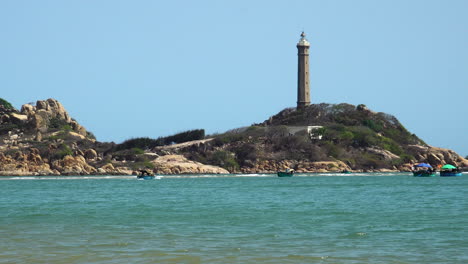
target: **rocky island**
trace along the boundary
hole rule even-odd
[[[54,99],[40,100],[34,104],[24,104],[19,111],[5,100],[0,98],[0,175],[132,175],[143,169],[158,174],[206,174],[229,173],[271,173],[288,168],[292,168],[299,172],[338,172],[343,170],[356,171],[408,171],[415,162],[427,162],[435,166],[448,163],[464,167],[468,166],[468,161],[452,150],[432,147],[405,129],[396,118],[390,115],[371,111],[364,105],[355,106],[348,104],[311,104],[300,109],[290,108],[284,110],[265,121],[248,127],[239,128],[217,135],[206,135],[203,129],[191,130],[171,136],[153,139],[149,138],[133,138],[119,144],[112,142],[99,142],[92,133],[88,131],[69,115],[61,103]]]

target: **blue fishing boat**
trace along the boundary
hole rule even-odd
[[[450,164],[445,164],[445,165],[441,167],[440,176],[443,177],[460,176],[462,176],[462,173],[459,168],[456,167]]]
[[[416,177],[434,177],[436,176],[436,172],[432,167],[430,164],[424,163],[420,163],[416,165],[415,164],[413,171],[413,176]]]
[[[137,178],[139,180],[150,180],[155,179],[155,176],[151,175],[138,175]]]
[[[145,169],[143,170],[139,170],[139,174],[137,175],[137,179],[140,180],[150,180],[155,179],[155,177],[151,171]]]

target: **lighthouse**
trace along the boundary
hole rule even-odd
[[[304,108],[310,105],[310,95],[309,72],[309,50],[310,44],[305,37],[306,35],[303,31],[300,36],[302,36],[297,44],[298,54],[298,83],[297,90],[298,88],[297,109],[299,110]]]

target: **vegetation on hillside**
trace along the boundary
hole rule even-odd
[[[196,130],[191,130],[175,134],[175,135],[164,137],[160,137],[156,139],[152,139],[148,137],[133,138],[125,141],[117,145],[115,149],[117,151],[125,150],[129,149],[138,148],[145,150],[146,149],[151,149],[158,146],[162,146],[186,142],[196,140],[205,139],[205,133],[204,129],[194,129]]]
[[[2,98],[0,98],[0,106],[2,106],[6,109],[14,109],[14,108],[11,104],[11,103]]]
[[[286,109],[262,123],[247,128],[234,130],[226,133],[214,136],[214,140],[196,149],[191,148],[185,152],[188,157],[201,162],[220,166],[227,169],[248,166],[252,166],[256,162],[263,160],[277,161],[286,160],[313,161],[343,161],[353,168],[388,168],[415,160],[411,153],[407,148],[408,145],[426,145],[420,139],[406,130],[395,117],[384,113],[376,113],[367,109],[365,105],[354,106],[347,104],[318,104],[312,105],[303,110]],[[306,132],[289,135],[287,126],[307,126],[305,125],[324,126],[314,132],[322,136],[322,140],[313,140]]]

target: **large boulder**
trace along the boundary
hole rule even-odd
[[[97,158],[97,152],[93,149],[87,149],[84,153],[84,158],[85,156],[86,160],[96,160]]]
[[[225,169],[220,167],[210,165],[206,165],[198,162],[188,160],[184,156],[180,155],[165,155],[159,157],[152,161],[155,167],[153,172],[160,174],[227,174],[230,172]]]
[[[86,163],[86,161],[84,157],[79,155],[74,157],[69,155],[67,155],[61,160],[56,160],[52,162],[52,168],[58,170],[61,174],[70,175],[87,175],[92,174],[97,172],[97,170],[93,167]]]
[[[44,175],[51,175],[55,173],[50,169],[49,163],[44,162],[37,149],[31,148],[29,153],[24,153],[20,151],[15,152],[13,157],[0,153],[0,175],[16,175],[21,176]]]
[[[442,165],[447,164],[451,164],[455,166],[462,166],[460,167],[468,166],[468,160],[465,159],[452,150],[448,149],[440,148],[429,146],[413,145],[409,145],[408,149],[411,153],[416,158],[417,162],[425,162],[429,163],[434,166]]]
[[[27,116],[32,116],[30,115],[34,114],[35,110],[34,106],[33,106],[30,104],[26,104],[22,105],[20,113]]]
[[[75,132],[82,136],[88,135],[86,129],[77,122],[71,118],[61,103],[54,99],[48,99],[46,100],[41,100],[37,101],[35,106],[28,104],[23,105],[21,109],[21,115],[17,115],[13,118],[21,118],[23,121],[28,123],[30,128],[31,128],[35,131],[39,131],[46,134],[53,124],[58,122],[64,124],[68,124],[72,129]]]
[[[10,115],[10,121],[16,124],[25,123],[27,122],[28,118],[28,117],[29,116],[20,114],[12,113]]]

